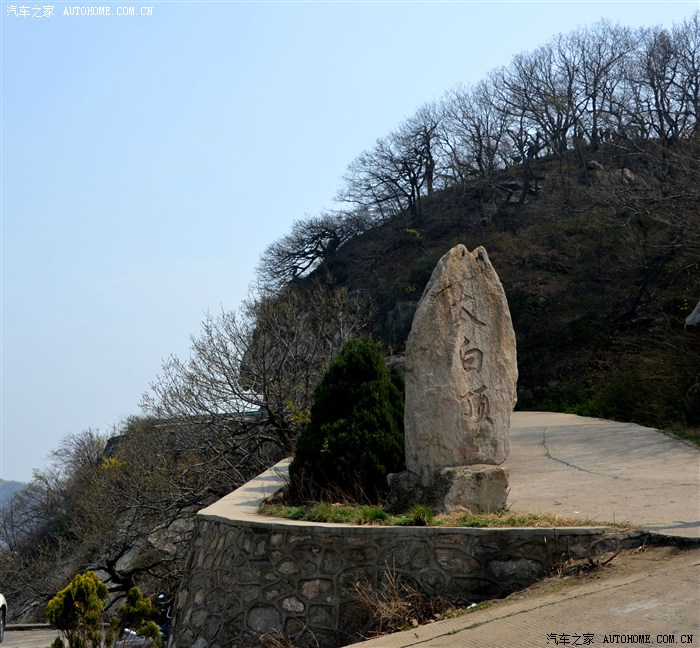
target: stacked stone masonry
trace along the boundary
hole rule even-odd
[[[464,603],[504,596],[529,584],[553,569],[563,559],[588,557],[625,547],[639,546],[643,540],[640,532],[614,533],[602,528],[536,529],[504,529],[365,527],[282,522],[270,518],[251,521],[210,519],[199,517],[185,579],[176,599],[171,647],[222,648],[261,646],[261,636],[284,637],[299,646],[314,645],[330,648],[356,642],[365,636],[369,622],[369,612],[359,604],[355,592],[356,586],[378,588],[389,573],[414,585],[431,594],[440,594]]]

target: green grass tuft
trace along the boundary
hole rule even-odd
[[[569,518],[554,514],[519,513],[507,510],[486,514],[463,514],[435,515],[429,506],[417,505],[406,513],[391,515],[378,506],[359,506],[324,503],[316,503],[308,506],[286,506],[275,504],[262,504],[258,511],[261,515],[313,522],[363,525],[406,526],[471,527],[475,528],[538,527],[607,526],[621,529],[628,529],[632,526],[627,522],[607,522],[589,519]]]

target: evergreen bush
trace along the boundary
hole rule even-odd
[[[68,641],[69,648],[100,648],[104,646],[114,646],[119,642],[122,632],[128,627],[140,637],[151,639],[151,645],[156,646],[162,645],[159,626],[151,619],[157,616],[157,610],[150,599],[144,597],[138,587],[134,587],[129,590],[126,601],[119,609],[117,616],[110,619],[109,626],[103,636],[104,609],[108,598],[108,588],[92,570],[82,574],[77,574],[68,586],[57,593],[48,603],[45,614],[50,623],[60,631]],[[60,636],[51,644],[51,648],[63,647],[63,640]]]
[[[126,602],[119,607],[117,615],[110,619],[110,627],[106,634],[105,646],[112,646],[119,645],[121,636],[125,629],[129,629],[141,637],[153,640],[153,645],[161,645],[160,629],[154,620],[158,615],[158,610],[150,598],[144,597],[139,587],[133,587],[127,592]]]
[[[387,474],[403,470],[405,466],[404,435],[403,429],[404,389],[403,376],[396,367],[387,368],[379,346],[368,338],[348,342],[331,364],[315,391],[310,420],[299,438],[294,459],[290,466],[290,493],[292,500],[297,502],[326,500],[379,503],[388,490]]]
[[[49,622],[65,635],[71,648],[100,648],[102,641],[102,627],[103,611],[108,595],[108,588],[97,576],[94,572],[89,571],[84,574],[77,574],[68,586],[61,590],[49,601],[45,614]]]

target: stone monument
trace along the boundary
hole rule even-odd
[[[464,511],[483,512],[499,510],[506,505],[508,472],[500,466],[509,454],[510,416],[516,401],[517,365],[515,337],[504,290],[484,248],[479,247],[470,253],[464,245],[457,245],[440,259],[427,285],[417,308],[406,348],[405,442],[407,471],[390,476],[391,489],[387,507],[393,511],[419,503],[429,504],[436,512]]]

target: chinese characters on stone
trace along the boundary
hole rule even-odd
[[[463,415],[470,419],[475,418],[477,422],[485,421],[493,425],[490,415],[490,402],[486,392],[488,388],[485,384],[460,395],[466,404],[466,410]],[[466,373],[472,372],[479,374],[483,365],[483,353],[465,334],[460,347],[459,354],[462,367]],[[458,286],[461,295],[456,305],[457,319],[457,324],[470,323],[478,327],[485,327],[486,323],[479,319],[470,308],[469,303],[474,298],[467,294],[462,286]]]

